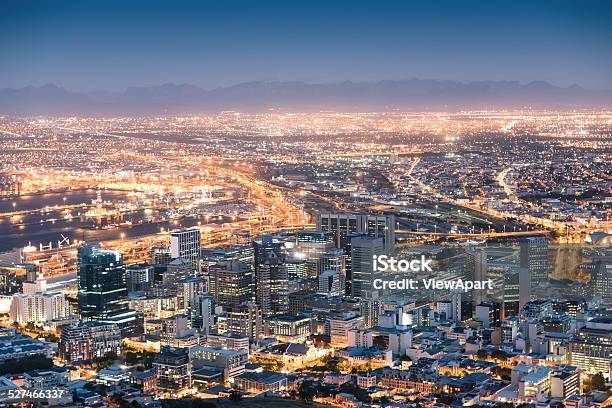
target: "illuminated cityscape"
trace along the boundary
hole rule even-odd
[[[309,10],[285,15],[267,5],[228,15],[224,6],[209,10],[151,6],[151,10],[74,5],[59,9],[60,21],[90,19],[91,33],[77,20],[78,30],[101,50],[112,44],[107,60],[67,41],[57,49],[65,34],[51,30],[49,44],[43,47],[45,32],[35,29],[15,58],[26,61],[30,49],[60,53],[67,61],[44,60],[35,77],[69,85],[20,86],[35,75],[8,62],[0,72],[0,132],[0,405],[23,407],[313,407],[450,408],[454,407],[601,408],[612,405],[612,98],[609,65],[600,71],[583,66],[549,67],[552,82],[522,80],[548,71],[511,64],[483,35],[478,53],[507,64],[521,81],[385,80],[374,65],[339,59],[342,27],[361,39],[360,52],[376,57],[378,50],[397,65],[406,62],[400,49],[386,49],[406,39],[404,21],[369,10],[329,7],[330,18],[347,13],[356,21],[314,19],[305,26]],[[316,80],[305,81],[293,43],[261,28],[251,20],[297,25],[286,31],[291,39],[318,38],[317,26],[330,35],[320,40],[310,68]],[[413,44],[415,55],[432,58],[426,69],[454,78],[494,74],[483,70],[486,61],[447,63]],[[11,6],[1,33],[14,34],[52,12],[43,8],[28,18],[19,6]],[[210,35],[221,43],[204,65],[193,42]],[[610,30],[595,16],[580,15],[569,31]],[[150,43],[159,66],[134,71],[133,51],[146,63]],[[99,28],[106,18],[141,49],[120,44],[124,39]],[[105,15],[110,9],[136,18],[129,22],[152,37],[145,41],[119,17]],[[457,44],[448,36],[438,44],[435,36],[423,41],[450,55]],[[74,56],[100,64],[71,75]],[[232,52],[233,38],[253,37],[252,49]],[[603,66],[610,49],[585,36],[576,38],[600,51]],[[356,79],[339,82],[321,59]],[[160,77],[198,85],[153,85]],[[170,46],[152,28],[168,25]],[[192,76],[191,66],[201,68],[217,80]],[[555,12],[539,24],[549,28],[562,17]],[[266,76],[264,68],[283,80],[243,81]],[[116,76],[116,86],[100,75],[101,68]],[[422,5],[396,13],[428,13]],[[432,16],[413,24],[425,32]],[[573,77],[582,78],[590,87],[566,83]],[[544,34],[529,25],[528,30],[544,44]],[[462,43],[472,39],[469,30],[456,34]],[[521,55],[509,40],[501,49]],[[363,28],[377,43],[374,48],[360,32]],[[475,17],[449,6],[468,21]],[[184,13],[208,17],[203,23]],[[602,15],[610,15],[610,7],[600,6]],[[264,36],[272,48],[260,48]],[[311,49],[298,41],[305,56]],[[240,25],[261,29],[246,32]],[[486,8],[490,18],[500,13]]]

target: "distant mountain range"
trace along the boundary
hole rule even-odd
[[[353,111],[358,110],[389,110],[393,109],[424,110],[494,109],[523,107],[568,109],[590,107],[612,108],[612,90],[598,91],[587,90],[575,85],[565,88],[555,86],[543,81],[536,81],[525,84],[512,81],[486,81],[466,82],[439,80],[410,79],[406,80],[386,80],[374,82],[346,82],[319,84],[300,82],[250,82],[208,90],[186,84],[167,84],[149,87],[131,87],[122,92],[108,92],[104,91],[85,93],[72,92],[55,85],[32,86],[16,89],[0,89],[0,113],[22,115],[63,115],[67,114],[88,115],[174,114],[208,112],[226,110],[258,111],[270,108],[308,111],[326,109]]]

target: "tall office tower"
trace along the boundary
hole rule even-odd
[[[344,292],[344,287],[343,276],[338,273],[340,272],[333,270],[328,270],[321,273],[318,277],[318,293],[327,296],[341,296]]]
[[[591,285],[593,296],[600,296],[606,299],[612,298],[612,257],[599,257],[594,260],[595,268],[592,273]]]
[[[351,296],[352,292],[352,249],[351,240],[362,235],[354,233],[349,236],[348,242],[344,245],[343,250],[346,255],[345,262],[345,296]]]
[[[144,264],[139,264],[126,267],[126,281],[128,292],[132,292],[143,291],[151,288],[153,284],[154,276],[154,268],[152,265]]]
[[[384,250],[388,253],[393,253],[395,246],[395,231],[396,221],[394,215],[376,215],[368,214],[363,216],[363,224],[364,228],[363,233],[370,237],[375,237],[383,239]]]
[[[519,285],[519,313],[523,306],[531,300],[532,276],[530,269],[523,267],[519,267],[518,277]]]
[[[347,256],[343,249],[333,249],[328,251],[321,257],[320,262],[320,269],[323,271],[332,270],[336,271],[344,278],[346,275],[346,264]]]
[[[78,298],[81,320],[86,321],[97,321],[107,323],[116,323],[125,334],[132,329],[136,319],[135,312],[128,309],[127,287],[125,280],[125,269],[121,252],[114,250],[103,250],[97,245],[87,245],[78,249],[78,272],[77,276],[78,286]]]
[[[282,250],[282,244],[270,236],[266,235],[261,240],[253,242],[254,250],[254,257],[256,288],[256,301],[259,306],[264,317],[280,313],[288,313],[289,309],[288,295],[289,291],[287,269],[284,264],[285,260]]]
[[[216,304],[224,307],[235,306],[245,302],[253,302],[255,299],[255,283],[253,270],[250,265],[236,260],[232,260],[209,266],[209,292],[214,299]]]
[[[164,285],[171,286],[175,284],[180,280],[190,277],[195,276],[194,272],[194,268],[192,264],[188,259],[182,258],[174,258],[170,263],[166,265],[166,271],[162,275],[162,284]]]
[[[520,302],[520,271],[513,267],[509,267],[507,271],[503,275],[503,318],[511,316],[518,316],[522,305]]]
[[[341,213],[317,213],[317,230],[331,232],[336,248],[344,248],[350,240],[350,236],[354,234],[366,235],[372,237],[383,238],[384,246],[386,253],[392,252],[395,244],[395,223],[395,215],[359,214]]]
[[[295,251],[296,255],[300,255],[300,258],[306,259],[308,266],[308,273],[310,277],[315,277],[322,272],[320,265],[320,260],[326,252],[334,248],[333,236],[329,232],[311,231],[299,231],[296,235],[296,242]]]
[[[157,387],[159,391],[171,393],[173,395],[178,395],[192,386],[192,365],[188,348],[178,348],[163,346],[154,359],[153,368],[157,378]]]
[[[487,279],[487,272],[488,266],[487,261],[486,250],[479,248],[471,248],[466,251],[465,278],[466,280],[477,281],[483,281]],[[472,300],[475,305],[484,302],[486,295],[486,290],[482,289],[474,290],[467,293],[467,298]]]
[[[475,320],[480,321],[483,325],[484,328],[497,327],[501,324],[501,307],[499,303],[491,301],[481,303],[476,306],[475,316]]]
[[[612,319],[609,317],[598,317],[586,322],[586,326],[581,328],[576,335],[569,341],[568,363],[585,370],[593,374],[600,372],[607,378],[611,378],[612,334]]]
[[[201,235],[199,227],[195,227],[191,228],[178,230],[171,233],[170,242],[170,250],[172,259],[183,258],[191,262],[193,268],[198,269],[201,249]]]
[[[462,302],[462,295],[463,291],[459,290],[453,290],[451,297],[451,320],[459,322],[459,321],[463,321]]]
[[[155,247],[151,248],[151,253],[150,255],[151,259],[151,263],[155,265],[167,265],[172,259],[172,257],[170,248],[163,246],[159,247]]]
[[[333,237],[334,243],[337,248],[344,248],[350,241],[349,237],[354,234],[361,232],[360,224],[360,216],[356,214],[342,213],[318,213],[316,225],[317,230],[331,233]]]
[[[542,237],[530,237],[521,241],[520,246],[520,268],[529,268],[531,279],[531,287],[534,288],[548,281],[549,268],[548,249],[548,242],[546,238]]]
[[[379,325],[379,316],[384,313],[384,305],[383,301],[379,297],[378,291],[365,291],[365,292],[359,302],[359,311],[360,315],[364,317],[364,327],[367,329],[371,327]]]
[[[205,292],[205,284],[202,278],[198,276],[194,276],[180,280],[176,283],[177,303],[179,309],[190,316],[195,306],[195,300],[197,295]]]
[[[248,302],[228,308],[226,314],[226,332],[232,335],[247,337],[252,341],[257,342],[262,334],[263,332],[263,323],[261,309],[254,303]]]
[[[213,297],[205,293],[196,294],[194,301],[194,312],[192,315],[192,326],[198,328],[204,335],[208,335],[212,330],[214,326],[214,313],[215,305]]]
[[[378,238],[364,236],[351,238],[351,260],[352,258],[351,295],[354,297],[361,297],[365,291],[374,290],[373,285],[373,281],[381,276],[382,273],[374,270],[373,263],[374,257],[384,253],[384,243],[382,238]]]
[[[287,270],[289,280],[295,280],[304,279],[308,278],[309,274],[309,267],[308,262],[304,259],[287,259],[285,262]]]

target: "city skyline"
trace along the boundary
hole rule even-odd
[[[282,408],[286,407],[391,408],[612,408],[612,165],[612,3],[603,1],[431,2],[254,2],[52,1],[4,2],[0,18],[0,404],[8,406],[78,408]]]

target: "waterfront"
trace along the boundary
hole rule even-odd
[[[186,217],[179,219],[155,220],[141,211],[133,212],[129,220],[133,225],[125,225],[120,228],[100,229],[94,229],[80,218],[80,213],[76,211],[69,217],[60,210],[51,209],[43,211],[46,207],[89,204],[97,198],[97,190],[89,189],[81,189],[57,193],[23,196],[13,199],[0,201],[0,212],[41,210],[17,216],[0,216],[0,252],[9,251],[29,245],[50,245],[57,246],[57,242],[65,238],[71,242],[75,240],[91,242],[134,238],[153,234],[173,228],[194,226],[204,222],[221,224],[230,221],[229,217],[197,218]],[[115,203],[125,201],[128,197],[128,193],[124,191],[111,191],[105,190],[100,194],[103,200]],[[144,223],[138,224],[141,219]]]

